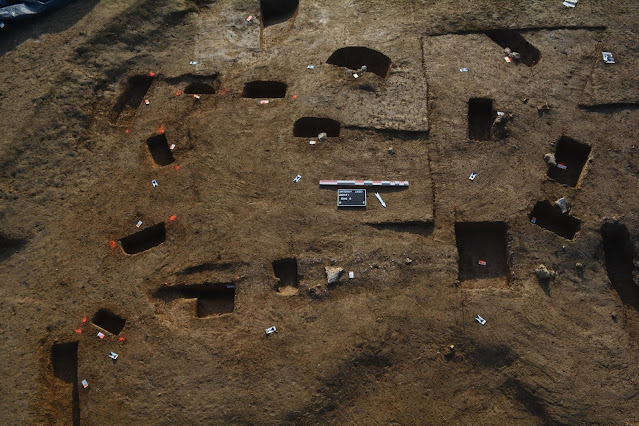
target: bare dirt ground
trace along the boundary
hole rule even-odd
[[[5,424],[639,424],[639,295],[637,263],[639,156],[638,34],[639,2],[582,0],[571,10],[559,0],[497,1],[299,1],[299,7],[279,14],[261,10],[259,1],[214,1],[86,0],[0,33],[0,274],[0,413]],[[336,209],[337,190],[318,186],[319,179],[407,180],[409,188],[368,188],[366,208]],[[502,40],[518,47],[534,65],[505,62]],[[327,286],[326,266],[344,269],[339,281]],[[563,215],[551,205],[561,196],[570,200],[571,212]],[[510,118],[503,130],[490,127],[498,110]],[[539,279],[534,272],[541,263],[557,274],[550,280]],[[364,64],[370,69],[356,79],[344,71]],[[552,152],[566,170],[547,165],[543,157]],[[328,140],[310,146],[319,129],[328,131]],[[615,65],[602,62],[604,49],[615,54]],[[383,208],[373,194],[378,191],[387,206]]]

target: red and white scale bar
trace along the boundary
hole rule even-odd
[[[410,182],[406,181],[384,181],[362,180],[320,180],[319,183],[320,186],[379,186],[402,187],[408,187]]]

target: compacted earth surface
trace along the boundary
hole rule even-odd
[[[634,0],[580,1],[571,9],[558,0],[317,0],[165,0],[78,0],[59,10],[0,29],[0,418],[8,424],[639,424],[639,192],[639,80],[638,3]],[[320,186],[320,180],[401,181],[395,186]],[[338,189],[367,190],[351,194],[357,207],[337,207]],[[612,52],[616,63],[605,63],[602,52]]]

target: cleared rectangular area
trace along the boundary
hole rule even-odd
[[[540,201],[534,206],[533,210],[529,215],[529,220],[536,225],[552,232],[566,239],[573,239],[580,228],[581,224],[580,220],[567,214],[563,214],[559,208],[552,205],[547,201]]]
[[[556,146],[555,157],[557,166],[549,166],[547,175],[557,182],[574,187],[580,183],[582,172],[588,160],[591,150],[591,146],[576,141],[563,135],[558,141]]]
[[[480,287],[495,287],[506,286],[510,283],[507,249],[507,225],[503,222],[459,222],[454,225],[458,255],[459,281],[463,284]]]
[[[492,139],[492,126],[497,114],[493,106],[493,100],[485,98],[470,98],[468,104],[468,136],[470,140],[485,141]]]
[[[166,240],[166,234],[165,223],[162,222],[123,238],[120,240],[123,250],[128,254],[136,254],[148,250],[161,244]]]

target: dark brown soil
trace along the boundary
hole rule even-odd
[[[1,419],[10,424],[639,424],[639,305],[637,255],[639,196],[638,1],[581,1],[571,10],[559,0],[497,1],[410,0],[384,1],[85,0],[0,32],[0,275]],[[319,179],[409,180],[409,187],[368,187],[366,208],[337,209],[337,187],[319,187]],[[542,283],[533,272],[541,263],[558,275]],[[345,269],[337,283],[327,286],[326,266]],[[502,111],[509,120],[497,140],[493,120]],[[504,44],[523,55],[519,63],[504,61]],[[553,153],[567,168],[549,169],[543,155]],[[565,196],[572,211],[564,216],[552,204]],[[612,51],[618,63],[603,64],[601,50]],[[356,78],[347,70],[368,66]],[[323,131],[329,139],[311,145]]]

